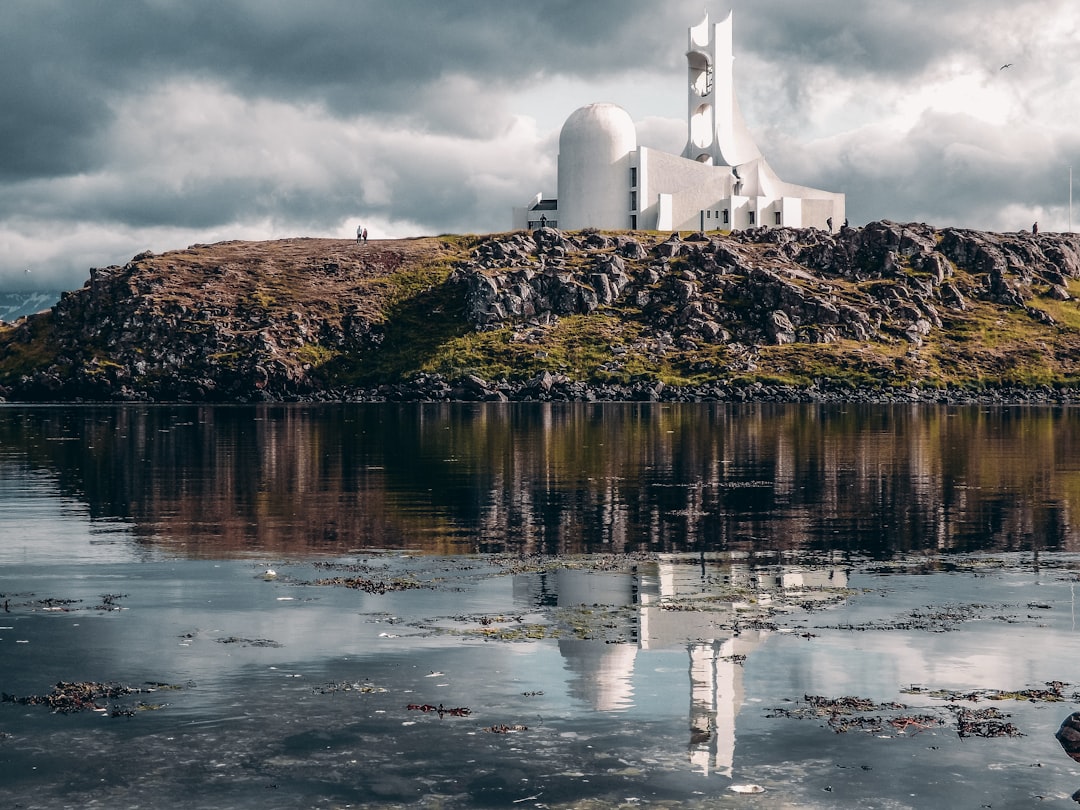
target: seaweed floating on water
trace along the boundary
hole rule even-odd
[[[110,708],[99,701],[115,700],[137,694],[153,693],[165,689],[173,690],[181,687],[167,684],[149,683],[142,687],[132,687],[121,684],[92,682],[67,682],[61,681],[56,683],[50,693],[43,695],[34,695],[19,697],[5,693],[0,693],[0,700],[25,705],[42,705],[50,707],[55,713],[67,714],[88,711],[107,712]],[[162,708],[161,704],[150,704],[139,702],[133,706],[114,706],[111,711],[111,717],[132,716],[135,712]]]
[[[822,625],[817,629],[831,629],[853,631],[917,631],[937,633],[951,632],[957,629],[959,625],[976,620],[989,619],[1011,623],[1022,621],[1017,616],[1003,612],[1011,606],[1002,604],[996,605],[974,603],[972,604],[955,604],[933,605],[913,609],[906,614],[891,621],[870,622],[855,624]]]
[[[380,687],[370,683],[352,682],[329,682],[321,687],[313,687],[312,692],[318,694],[333,694],[341,692],[355,692],[363,694],[384,693],[388,691],[385,687]]]
[[[391,592],[423,588],[431,586],[412,580],[398,578],[387,580],[371,579],[363,577],[335,577],[316,580],[312,584],[319,586],[325,586],[342,587],[361,591],[375,595],[380,595]]]
[[[82,599],[51,597],[34,598],[34,594],[0,594],[0,599],[3,599],[3,610],[10,613],[14,608],[28,607],[32,610],[46,612],[105,611],[116,611],[125,609],[116,602],[126,597],[126,594],[102,594],[100,603],[93,605],[84,605]],[[11,602],[12,596],[21,596],[27,599],[23,602]]]
[[[895,702],[878,703],[870,699],[853,696],[830,698],[820,696],[804,695],[804,704],[793,709],[773,708],[766,718],[824,719],[830,729],[839,734],[857,730],[878,734],[890,731],[905,735],[914,728],[915,733],[945,725],[940,717],[928,714],[916,714],[906,713],[910,708],[904,704]],[[883,712],[903,712],[892,716],[881,714]]]
[[[977,702],[981,700],[990,700],[994,701],[1011,700],[1033,702],[1061,702],[1066,700],[1064,690],[1068,683],[1061,681],[1049,681],[1044,684],[1045,688],[1036,688],[1017,690],[980,689],[963,692],[945,689],[929,689],[913,685],[901,691],[906,694],[926,695],[932,698],[953,702],[958,701]],[[1071,699],[1076,699],[1080,695],[1074,694]]]
[[[882,718],[859,716],[886,707],[868,699],[849,696],[833,699],[818,696],[804,695],[804,704],[791,709],[778,707],[770,710],[766,718],[826,719],[830,728],[840,733],[859,728],[870,730],[880,730]],[[902,709],[907,708],[899,704],[890,704],[890,708]]]
[[[259,647],[280,648],[284,646],[280,643],[269,639],[250,639],[231,636],[227,637],[214,639],[217,643],[226,644],[237,644],[247,647]]]
[[[1013,723],[1005,721],[1009,716],[992,707],[981,709],[951,705],[946,708],[953,712],[956,719],[958,736],[962,738],[969,737],[995,738],[1004,737],[1019,737],[1024,736]]]
[[[35,609],[39,609],[48,612],[69,612],[75,609],[72,606],[77,604],[83,600],[72,599],[50,598],[38,599],[31,603]]]
[[[440,703],[437,707],[430,704],[419,704],[411,703],[406,706],[407,710],[414,711],[418,711],[437,714],[441,718],[445,715],[459,717],[470,716],[471,710],[466,707],[446,708]]]
[[[116,604],[117,600],[125,598],[127,594],[103,594],[101,598],[101,603],[90,608],[92,610],[105,612],[123,610],[122,606]]]
[[[869,699],[849,696],[838,698],[804,695],[804,704],[791,709],[773,708],[766,718],[825,719],[829,728],[838,733],[859,730],[877,734],[891,730],[899,734],[915,733],[945,726],[947,721],[933,713],[907,713],[909,706],[896,702],[877,703]],[[953,717],[959,738],[973,737],[992,738],[1024,736],[1014,724],[1008,721],[1009,715],[994,707],[980,709],[953,704],[943,707]],[[979,690],[967,693],[953,693],[927,690],[920,687],[911,687],[904,692],[974,702],[982,697],[993,700],[1044,700],[1050,702],[1061,700],[1061,691],[1065,685],[1062,681],[1047,682],[1047,690],[1025,690],[1021,692],[1002,692],[995,690]],[[898,711],[903,713],[892,716],[877,714],[884,711]]]

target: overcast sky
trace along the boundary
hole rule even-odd
[[[881,218],[998,230],[1069,228],[1069,165],[1080,173],[1080,4],[1073,0],[685,0],[252,0],[0,0],[0,289],[81,286],[92,266],[121,263],[142,250],[166,251],[198,242],[295,236],[349,236],[363,222],[373,238],[509,230],[511,207],[554,189],[558,133],[564,119],[580,105],[602,100],[622,105],[637,123],[641,144],[678,153],[686,140],[686,31],[708,11],[715,22],[734,9],[737,92],[747,121],[766,157],[784,180],[847,193],[847,212],[853,226]]]

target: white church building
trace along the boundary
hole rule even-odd
[[[745,124],[734,92],[732,14],[712,26],[708,17],[689,30],[688,65],[688,132],[686,145],[680,157],[638,145],[635,125],[625,109],[610,103],[591,104],[572,112],[560,132],[556,199],[538,194],[527,207],[513,209],[513,229],[535,229],[544,225],[570,231],[585,228],[674,231],[687,230],[733,230],[760,227],[813,227],[836,230],[845,220],[845,195],[783,182],[766,162]]]

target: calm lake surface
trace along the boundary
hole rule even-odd
[[[0,407],[0,808],[646,807],[861,808],[1074,807],[1080,769],[1054,737],[1060,725],[1080,704],[1080,640],[1075,599],[1080,567],[1080,411],[1065,409],[905,406],[558,405],[533,404],[192,407]]]

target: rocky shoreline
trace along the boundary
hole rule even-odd
[[[877,222],[832,234],[814,229],[774,229],[686,234],[542,230],[481,236],[417,238],[358,245],[341,240],[291,239],[268,242],[225,242],[161,254],[141,253],[124,267],[93,268],[84,288],[64,294],[52,310],[0,325],[0,400],[38,402],[349,402],[484,401],[1072,403],[1080,400],[1080,237],[1073,234],[989,233],[911,223]]]
[[[542,373],[529,381],[501,380],[490,382],[471,374],[453,381],[439,375],[419,375],[409,381],[366,388],[341,388],[288,397],[282,400],[266,395],[252,398],[251,402],[326,403],[690,403],[708,402],[729,403],[823,403],[974,405],[1033,405],[1038,406],[1080,404],[1080,388],[1058,388],[1042,386],[1036,388],[988,387],[977,390],[912,388],[892,388],[881,386],[849,386],[824,380],[810,386],[737,381],[718,381],[692,386],[676,386],[645,380],[628,385],[592,384]],[[153,401],[136,395],[124,401]]]

